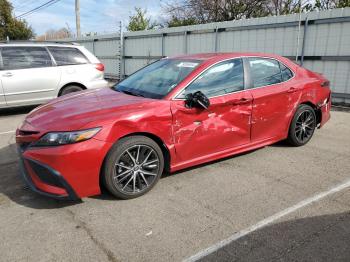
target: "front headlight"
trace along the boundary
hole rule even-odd
[[[36,142],[31,146],[33,146],[37,147],[50,146],[55,146],[62,145],[71,144],[84,141],[90,139],[96,135],[101,129],[100,127],[96,128],[95,128],[84,130],[68,132],[57,132],[47,133]]]

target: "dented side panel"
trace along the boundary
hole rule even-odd
[[[245,91],[226,95],[210,99],[211,104],[208,109],[202,109],[194,108],[190,109],[186,108],[183,100],[172,100],[171,109],[173,116],[173,133],[175,150],[179,162],[194,159],[215,153],[227,149],[250,143],[250,123],[252,108],[252,97],[250,91]],[[242,98],[246,99],[242,104]]]
[[[254,142],[275,137],[286,137],[289,125],[289,121],[293,115],[302,95],[302,83],[296,80],[292,80],[284,83],[253,89],[252,92],[254,99],[252,117],[252,141]]]

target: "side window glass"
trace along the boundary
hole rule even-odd
[[[64,47],[47,47],[54,58],[58,66],[71,65],[85,64],[89,62],[85,56],[76,48]]]
[[[279,62],[273,59],[257,58],[249,58],[248,60],[249,62],[252,80],[253,80],[253,87],[258,87],[270,85],[275,84],[282,82],[281,72],[279,64]]]
[[[286,81],[293,77],[293,74],[291,70],[284,65],[285,64],[280,63],[280,67],[282,76],[282,81]]]
[[[217,96],[239,91],[244,89],[244,75],[243,64],[242,59],[233,59],[233,60],[222,62],[212,67],[206,71],[190,84],[178,98],[185,98],[186,94],[197,92],[195,91],[200,91],[209,97]]]
[[[51,58],[45,48],[41,47],[28,47],[25,46],[21,47],[2,47],[1,51],[3,63],[3,69],[5,70],[26,69],[30,68],[51,67],[52,65]]]

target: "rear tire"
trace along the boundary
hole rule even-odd
[[[314,133],[316,126],[316,115],[314,109],[310,106],[305,104],[301,104],[296,111],[290,126],[287,140],[291,145],[296,146],[302,146],[308,143],[312,137]]]
[[[61,91],[59,95],[60,96],[61,96],[71,93],[80,91],[85,90],[81,87],[76,85],[69,85],[65,87],[61,90]]]
[[[105,186],[109,192],[118,198],[123,199],[132,199],[143,195],[152,189],[159,180],[163,172],[164,166],[164,157],[161,149],[155,141],[145,136],[132,136],[123,138],[113,145],[105,160],[105,163],[102,172],[102,178]]]

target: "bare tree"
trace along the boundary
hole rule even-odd
[[[51,40],[60,39],[69,38],[73,36],[69,29],[65,28],[62,28],[58,30],[51,29],[46,31],[45,34],[41,35],[36,37],[36,40],[40,41]]]
[[[178,26],[190,24],[196,24],[213,22],[234,20],[238,19],[247,18],[260,17],[272,15],[282,15],[315,10],[324,10],[333,8],[350,6],[350,0],[171,0],[173,1],[168,0],[163,7],[163,11],[170,17],[167,23],[170,26]]]
[[[198,23],[203,23],[223,21],[245,18],[258,17],[267,15],[266,7],[267,5],[267,0],[183,0],[185,1],[170,2],[166,3],[163,8],[165,12],[173,18],[180,19],[189,19],[194,20]]]

